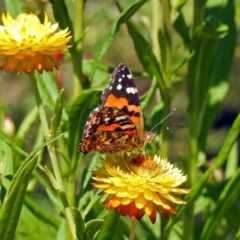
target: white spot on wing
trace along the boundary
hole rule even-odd
[[[105,117],[104,121],[105,119],[105,122],[109,122],[110,118],[109,117]]]
[[[123,116],[119,116],[115,118],[115,122],[117,122],[121,120],[124,120],[128,118],[126,115],[121,115]]]
[[[117,90],[121,90],[122,89],[122,85],[120,84],[117,85]]]
[[[132,87],[128,87],[127,89],[126,87],[126,91],[129,95],[130,93],[133,94],[137,93],[137,89]]]
[[[121,82],[122,80],[122,78],[120,78],[119,77],[118,82]]]
[[[112,90],[112,86],[109,86],[109,90]]]
[[[131,79],[132,78],[132,74],[128,74],[127,77],[127,78]]]

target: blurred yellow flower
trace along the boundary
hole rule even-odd
[[[6,15],[2,15],[3,26],[0,25],[0,70],[12,71],[13,69],[16,73],[23,72],[28,73],[35,69],[40,73],[44,70],[49,71],[53,71],[53,68],[58,68],[59,64],[53,54],[65,52],[69,47],[67,44],[69,42],[70,38],[68,29],[62,30],[57,32],[58,24],[51,25],[46,14],[45,15],[45,19],[43,25],[35,14],[21,14],[15,19],[13,19],[8,12]]]
[[[152,223],[155,223],[156,219],[156,211],[159,210],[167,218],[168,212],[176,214],[176,210],[171,203],[184,204],[187,203],[174,195],[185,194],[190,190],[177,188],[182,183],[187,180],[187,177],[183,174],[181,170],[175,167],[166,160],[155,155],[154,157],[136,154],[132,154],[128,156],[116,155],[107,155],[105,160],[101,159],[104,167],[100,167],[95,171],[93,173],[95,182],[93,184],[96,188],[103,189],[102,193],[109,194],[104,202],[108,210],[112,209],[124,216],[129,215],[133,219],[141,219],[145,214],[148,215]]]

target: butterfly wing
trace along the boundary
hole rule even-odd
[[[109,153],[123,151],[123,150],[130,151],[138,142],[134,143],[134,139],[138,139],[135,125],[129,117],[117,109],[110,107],[102,107],[100,106],[92,111],[88,119],[84,129],[83,138],[80,143],[78,149],[79,152],[84,152],[84,153],[97,151],[103,153]]]
[[[90,136],[83,139],[80,143],[78,149],[79,152],[87,153],[91,152],[110,153],[115,153],[123,151],[129,152],[138,149],[140,145],[141,147],[143,142],[139,139],[137,139],[132,136],[125,134],[121,132],[99,131],[97,132],[96,132]]]
[[[79,145],[78,150],[80,152],[90,152],[97,151],[103,153],[110,153],[124,151],[131,151],[140,147],[143,142],[143,121],[141,108],[137,89],[130,71],[124,64],[119,64],[113,73],[108,87],[104,91],[101,98],[102,98],[103,104],[91,112],[84,130],[83,138]]]
[[[83,138],[86,138],[91,136],[97,132],[103,131],[116,132],[120,132],[131,135],[137,135],[132,133],[134,132],[136,127],[135,125],[132,121],[127,115],[115,108],[110,107],[106,107],[100,106],[92,111],[88,119],[84,129]]]
[[[105,90],[102,95],[103,105],[105,107],[110,107],[115,108],[124,115],[130,118],[135,125],[140,136],[143,132],[143,117],[139,98],[138,93],[131,71],[122,63],[117,66],[112,75],[109,85]]]

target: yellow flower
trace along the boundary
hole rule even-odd
[[[93,173],[95,182],[93,184],[96,188],[103,189],[102,193],[104,193],[108,195],[104,202],[108,210],[112,209],[124,216],[128,215],[133,219],[141,219],[145,214],[148,215],[152,223],[155,223],[156,219],[156,211],[159,210],[167,218],[168,212],[176,214],[176,210],[171,203],[184,204],[187,203],[174,195],[185,194],[190,190],[177,188],[182,183],[187,180],[187,176],[183,175],[182,171],[175,167],[166,160],[155,155],[154,157],[136,154],[132,154],[128,156],[116,155],[107,155],[105,160],[101,159],[104,167],[100,167],[95,171]]]
[[[28,73],[35,69],[41,73],[44,70],[49,71],[53,71],[53,68],[58,68],[59,64],[53,55],[53,54],[65,52],[69,47],[67,44],[71,38],[67,29],[57,32],[58,24],[51,25],[46,14],[45,15],[45,19],[43,24],[39,21],[38,17],[33,14],[20,14],[14,21],[8,12],[6,15],[2,15],[3,26],[0,25],[0,70],[12,71],[13,69],[16,73],[23,72]]]

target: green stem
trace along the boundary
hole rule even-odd
[[[82,90],[82,68],[83,60],[82,62],[83,56],[83,46],[84,24],[84,5],[85,1],[83,0],[75,0],[74,9],[74,21],[73,19],[74,25],[74,47],[75,51],[73,51],[74,54],[72,55],[73,61],[73,93],[72,95],[73,99],[74,99],[80,95]],[[71,167],[76,165],[76,158],[72,158],[71,161],[70,171],[66,182],[66,191],[68,198],[68,199],[70,206],[74,206],[76,205],[75,200],[75,191],[76,179],[75,168]],[[71,233],[71,229],[67,228],[66,231],[66,238],[67,240]]]
[[[204,8],[206,1],[200,1],[198,0],[196,1],[197,0],[193,1],[193,26],[192,30],[194,31],[196,27],[200,24],[201,24],[204,14],[204,12],[205,8]]]
[[[134,219],[133,218],[130,231],[129,240],[134,240],[136,232],[137,221],[138,220]]]
[[[161,0],[162,6],[162,20],[163,24],[164,34],[166,45],[166,63],[164,63],[165,69],[167,71],[170,69],[171,65],[171,47],[172,43],[171,36],[171,22],[170,17],[171,15],[170,10],[171,12],[169,0]]]
[[[189,114],[189,159],[187,167],[188,174],[188,182],[189,188],[192,188],[197,181],[197,171],[198,151],[199,151],[198,146],[198,116],[197,111],[193,109]],[[193,238],[194,234],[194,225],[195,221],[194,216],[194,202],[190,203],[186,206],[186,208],[184,218],[184,236],[183,238],[187,240],[191,240]]]
[[[73,57],[73,68],[74,72],[73,81],[73,98],[76,98],[81,93],[82,87],[82,67],[83,47],[83,43],[84,25],[84,0],[75,0],[74,9],[75,10],[74,15],[74,37],[75,49]]]
[[[71,232],[72,239],[76,239],[76,228],[73,215],[70,207],[68,203],[67,199],[62,180],[57,158],[54,144],[52,143],[47,146],[52,164],[53,168],[55,179],[58,185],[59,192],[62,203],[64,207],[66,218],[70,228]],[[49,128],[47,119],[46,115],[40,95],[37,84],[37,81],[34,75],[34,74],[33,70],[32,72],[28,74],[33,90],[38,108],[41,123],[43,128],[45,139],[48,140],[52,137],[51,136],[49,132]]]
[[[190,61],[188,74],[189,79],[195,81],[188,84],[188,88],[192,91],[189,95],[189,101],[190,99],[189,108],[189,112],[188,116],[189,122],[189,158],[187,166],[187,171],[189,188],[191,188],[196,184],[197,180],[197,165],[199,154],[199,133],[201,120],[199,116],[201,112],[202,108],[202,104],[200,101],[199,92],[200,94],[202,81],[201,82],[202,75],[201,70],[202,54],[203,44],[201,44],[198,55],[197,62],[195,63],[193,62],[194,58],[191,62]],[[186,207],[184,218],[184,225],[183,229],[184,233],[183,239],[189,240],[193,238],[194,234],[195,221],[194,212],[194,202],[190,202]],[[193,1],[193,11],[192,44],[193,49],[197,43],[199,44],[197,40],[194,35],[195,28],[203,21],[205,1]],[[194,66],[194,70],[191,69],[191,65]]]
[[[159,0],[152,0],[152,20],[151,33],[152,47],[154,54],[156,57],[159,63],[160,63],[161,59],[160,58],[160,50],[158,36],[158,31],[160,28],[160,19],[159,15],[160,9],[160,4]]]
[[[169,232],[165,231],[164,232],[167,223],[167,219],[161,216],[161,240],[167,240],[169,235]]]

